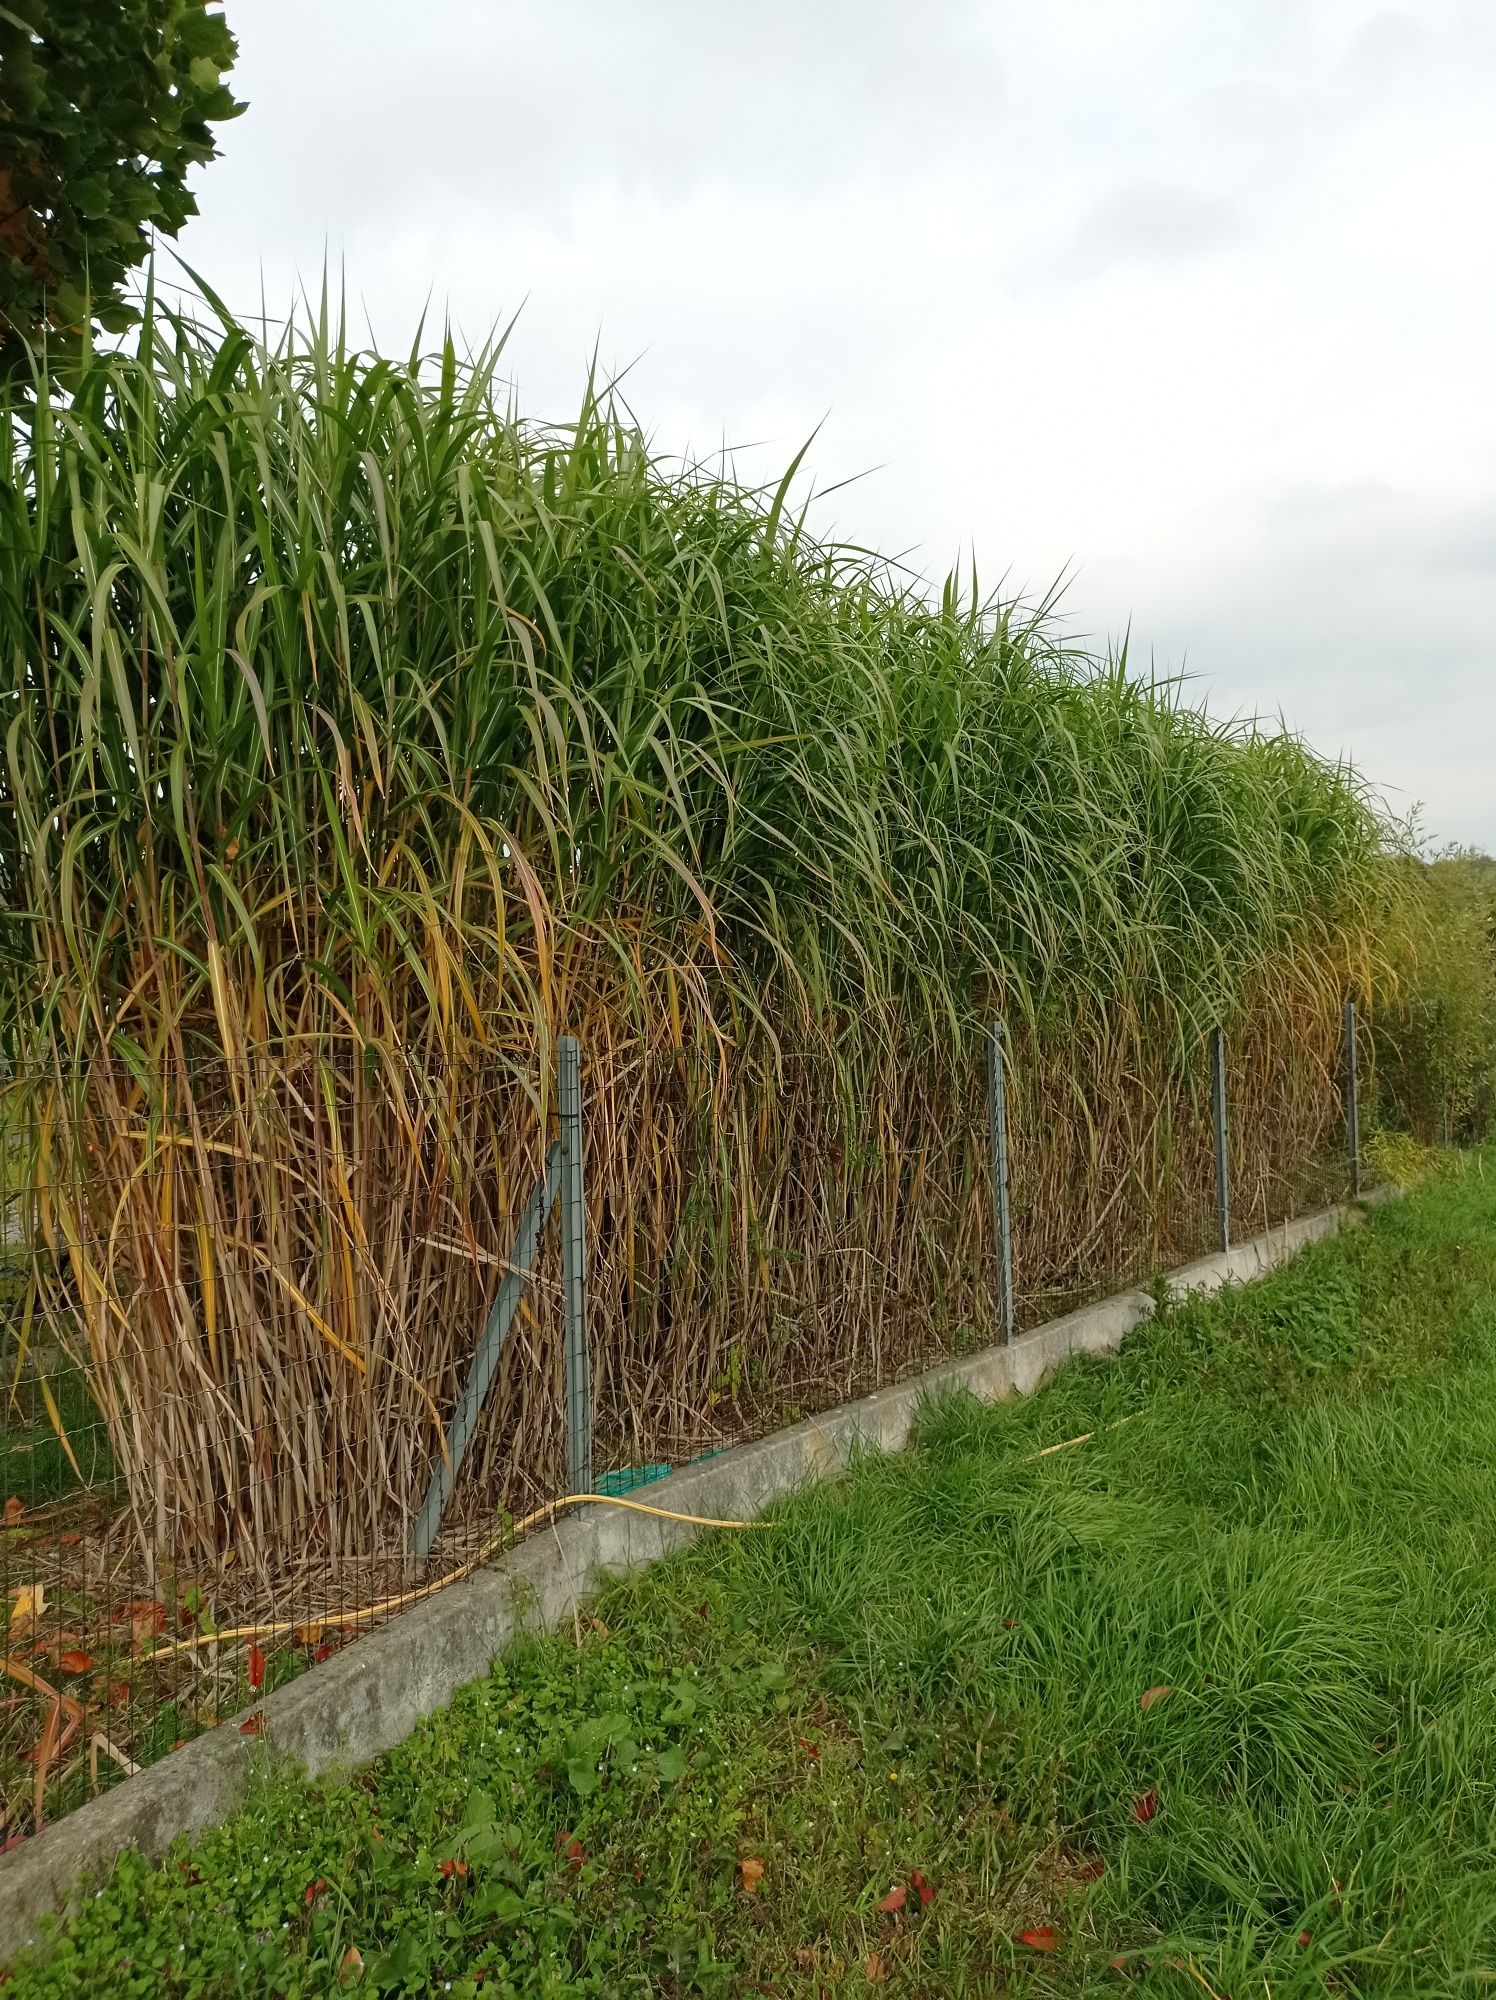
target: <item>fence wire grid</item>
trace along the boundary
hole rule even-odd
[[[734,1132],[694,1108],[678,1051],[612,1073],[580,1048],[580,1173],[567,1156],[567,1096],[522,1073],[499,1078],[523,1154],[464,1191],[462,1213],[421,1198],[387,1203],[361,1269],[311,1261],[281,1217],[248,1205],[209,1252],[170,1172],[152,1184],[144,1217],[124,1186],[107,1219],[45,1184],[46,1146],[13,1115],[23,1079],[1,1077],[0,1252],[0,1583],[7,1626],[0,1726],[0,1848],[214,1726],[259,1727],[258,1703],[378,1622],[496,1553],[512,1523],[580,1485],[621,1496],[677,1468],[1002,1339],[1006,1333],[989,1075],[975,1058],[937,1117],[874,1118],[812,1158],[791,1146],[761,1215],[734,1204]],[[1008,1049],[1006,1124],[1013,1334],[1220,1247],[1212,1052],[1205,1046],[1156,1113],[1147,1159],[1105,1158],[1041,1121]],[[1226,1118],[1226,1176],[1235,1241],[1347,1194],[1359,1159],[1352,1070],[1334,1080],[1309,1131],[1255,1103],[1228,1044],[1222,1054]],[[206,1071],[191,1076],[192,1132],[155,1134],[208,1162],[232,1208],[236,1149],[223,1139],[244,1107],[238,1080]],[[592,1175],[633,1102],[647,1102],[658,1142],[652,1204],[627,1214],[619,1175]],[[381,1329],[417,1309],[445,1315],[440,1355],[403,1347],[374,1366]],[[349,1120],[332,1183],[354,1189],[385,1166]],[[278,1130],[290,1186],[311,1137],[288,1104]],[[526,1209],[540,1206],[533,1250],[515,1257]],[[776,1104],[755,1101],[742,1117],[772,1135]],[[478,1390],[471,1378],[487,1339],[490,1365]],[[453,1431],[466,1390],[471,1422]]]

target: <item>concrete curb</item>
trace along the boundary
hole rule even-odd
[[[411,1609],[263,1701],[263,1734],[247,1738],[230,1725],[211,1731],[26,1841],[0,1864],[0,1965],[36,1939],[43,1918],[78,1905],[87,1879],[101,1879],[126,1847],[159,1857],[178,1835],[218,1824],[241,1802],[251,1773],[269,1760],[298,1764],[310,1775],[373,1758],[401,1741],[419,1720],[445,1705],[460,1687],[483,1676],[519,1630],[554,1627],[571,1618],[603,1577],[646,1565],[696,1538],[691,1526],[598,1507],[568,1515],[489,1568]],[[1014,1342],[948,1363],[765,1438],[677,1471],[648,1497],[686,1513],[723,1518],[748,1518],[805,1482],[834,1475],[858,1445],[891,1451],[904,1447],[924,1401],[960,1389],[989,1401],[1032,1392],[1071,1355],[1111,1353],[1155,1308],[1151,1294],[1130,1289],[1048,1323]],[[1254,1278],[1360,1218],[1360,1209],[1399,1190],[1387,1188],[1358,1203],[1322,1210],[1168,1274],[1172,1293],[1209,1292]]]

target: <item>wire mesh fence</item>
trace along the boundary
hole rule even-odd
[[[1224,1038],[1146,1072],[1135,1051],[1065,1092],[1028,1067],[1024,1042],[1004,1038],[996,1083],[990,1045],[923,1076],[888,1067],[886,1091],[839,1102],[824,1055],[778,1052],[756,1066],[713,1052],[589,1050],[561,1038],[559,1079],[498,1062],[459,1075],[371,1076],[359,1063],[183,1065],[146,1085],[134,1070],[0,1081],[1,1586],[7,1622],[0,1727],[0,1840],[14,1841],[209,1727],[258,1728],[258,1701],[365,1629],[486,1560],[523,1519],[572,1489],[624,1494],[679,1466],[931,1367],[1216,1248],[1346,1193],[1357,1155],[1349,1067],[1305,1090],[1301,1069]]]

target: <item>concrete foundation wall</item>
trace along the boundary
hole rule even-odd
[[[251,1769],[268,1758],[294,1762],[311,1774],[370,1759],[401,1741],[420,1719],[446,1704],[460,1687],[482,1676],[519,1630],[567,1622],[605,1576],[645,1565],[695,1539],[695,1528],[599,1505],[575,1510],[482,1571],[410,1609],[263,1701],[264,1732],[248,1738],[230,1724],[213,1730],[41,1832],[0,1862],[0,1965],[35,1938],[43,1918],[77,1903],[87,1881],[101,1879],[125,1847],[160,1856],[178,1835],[218,1823],[240,1803]],[[1149,1293],[1128,1290],[1045,1325],[1005,1347],[986,1349],[682,1470],[649,1490],[649,1501],[690,1515],[744,1519],[808,1481],[834,1475],[858,1443],[889,1451],[904,1447],[923,1401],[956,1388],[988,1400],[1031,1393],[1071,1355],[1111,1353],[1155,1308]],[[1169,1274],[1174,1293],[1207,1292],[1257,1276],[1360,1216],[1355,1206],[1321,1211]]]

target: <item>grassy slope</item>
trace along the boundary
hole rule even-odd
[[[1142,1993],[1471,1995],[1496,1976],[1496,1615],[1489,1523],[1496,1504],[1496,1160],[1479,1161],[1250,1290],[1174,1313],[1110,1364],[1073,1366],[1034,1400],[989,1411],[956,1403],[931,1416],[921,1448],[796,1501],[771,1531],[718,1539],[610,1596],[594,1629],[520,1651],[359,1782],[313,1788],[278,1780],[243,1814],[156,1873],[129,1861],[45,1967],[20,1971],[16,1994],[327,1993],[352,1946],[347,1990],[494,1994]],[[917,1868],[936,1893],[895,1918],[874,1906]],[[1036,1448],[1125,1419],[1090,1444],[1035,1461]],[[1045,1924],[1057,1933],[1052,1955],[1013,1941]],[[765,1864],[756,1895],[741,1889],[743,1857]]]

